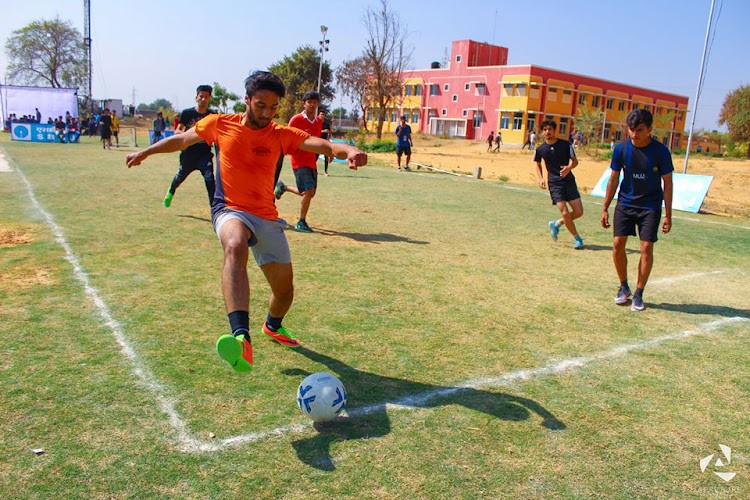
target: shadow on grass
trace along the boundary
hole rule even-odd
[[[561,430],[567,427],[550,412],[533,400],[504,393],[487,391],[468,387],[453,387],[428,384],[374,374],[356,369],[339,360],[300,346],[295,352],[325,366],[339,377],[348,389],[347,416],[330,423],[317,423],[313,426],[319,433],[312,437],[295,441],[292,444],[300,460],[311,467],[326,471],[335,470],[335,465],[330,454],[331,444],[339,441],[382,437],[390,432],[391,426],[386,404],[415,408],[429,408],[448,405],[459,405],[506,421],[517,422],[527,420],[535,413],[541,420],[541,425],[550,430]],[[292,376],[306,376],[310,373],[300,369],[287,369],[282,373]]]
[[[211,219],[209,218],[201,217],[190,215],[189,215],[180,214],[176,216],[183,218],[187,218],[205,222],[211,223]]]
[[[421,245],[429,244],[429,241],[414,240],[407,237],[386,233],[374,233],[370,234],[347,232],[341,232],[333,230],[321,229],[315,229],[319,233],[328,236],[339,236],[349,238],[356,241],[374,243],[389,243],[402,242]],[[294,229],[291,225],[290,229]]]
[[[584,248],[581,250],[605,251],[612,252],[613,248],[612,245],[604,245],[588,244],[584,244]],[[641,250],[626,248],[626,254],[639,254]]]
[[[647,303],[647,307],[691,314],[713,315],[731,318],[732,317],[740,317],[750,319],[750,310],[734,308],[726,306],[705,304],[687,304],[651,303]]]

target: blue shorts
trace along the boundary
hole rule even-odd
[[[226,221],[233,219],[239,220],[250,230],[251,234],[248,245],[258,266],[273,262],[282,264],[291,263],[291,256],[284,230],[287,226],[286,220],[280,219],[275,221],[263,219],[247,212],[224,208],[212,214],[212,222],[215,233],[220,237],[221,228]]]
[[[293,170],[295,177],[297,188],[300,194],[306,191],[317,188],[317,168],[305,167],[300,167]]]

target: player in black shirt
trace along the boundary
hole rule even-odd
[[[179,168],[164,199],[164,207],[169,207],[176,190],[193,171],[199,170],[203,176],[205,183],[210,207],[212,203],[215,189],[213,157],[210,145],[202,141],[191,146],[181,152]],[[215,112],[208,108],[212,95],[212,87],[208,85],[199,85],[196,90],[196,106],[182,111],[176,133],[181,133],[191,128],[200,120],[206,116]]]
[[[583,248],[583,240],[578,233],[574,220],[580,218],[583,214],[583,206],[572,169],[576,167],[578,163],[572,144],[565,140],[557,138],[556,133],[557,123],[552,120],[544,120],[542,124],[542,133],[544,137],[544,142],[535,151],[534,159],[536,166],[539,185],[543,190],[546,186],[542,172],[541,162],[543,158],[548,174],[548,185],[553,204],[557,205],[562,215],[561,219],[549,222],[550,236],[557,241],[560,226],[564,225],[574,237],[574,248],[579,249]]]

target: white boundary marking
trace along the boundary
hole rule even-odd
[[[65,259],[72,265],[75,276],[81,283],[87,296],[92,300],[105,324],[111,331],[123,354],[132,364],[133,372],[138,382],[154,395],[158,407],[167,417],[176,435],[177,446],[180,451],[191,453],[203,453],[220,451],[245,444],[292,433],[299,433],[310,427],[311,423],[291,424],[264,431],[233,436],[217,441],[208,441],[197,438],[191,434],[184,420],[175,408],[176,400],[148,368],[124,334],[120,323],[115,319],[96,288],[91,285],[89,278],[66,239],[62,229],[55,221],[52,215],[43,208],[36,198],[31,184],[20,169],[15,168],[27,189],[27,193],[33,205],[42,216],[65,252]],[[357,408],[347,413],[350,418],[367,415],[384,409],[412,409],[424,406],[429,401],[470,389],[501,387],[535,378],[553,375],[566,371],[580,368],[593,363],[624,355],[635,350],[651,348],[667,342],[713,332],[727,325],[748,322],[748,318],[730,317],[699,325],[694,329],[619,346],[595,354],[552,362],[537,368],[511,371],[492,378],[473,379],[457,386],[438,389],[408,396],[392,401]]]
[[[12,172],[13,170],[11,166],[5,157],[3,148],[0,148],[0,172]]]

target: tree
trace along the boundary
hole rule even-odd
[[[337,107],[330,111],[329,115],[336,118],[337,119],[348,119],[349,117],[348,113],[346,109],[342,107]]]
[[[41,85],[62,88],[76,88],[82,86],[86,75],[86,67],[82,34],[69,22],[64,22],[57,18],[53,20],[39,20],[13,32],[6,42],[5,46],[8,62],[7,79],[16,84]]]
[[[587,145],[586,150],[587,154],[594,156],[598,156],[598,145],[602,127],[603,114],[601,109],[584,104],[577,107],[575,117],[575,127],[576,131],[581,132],[587,139],[586,143]]]
[[[214,82],[213,87],[212,97],[209,105],[218,108],[223,113],[227,112],[230,101],[235,103],[235,107],[238,100],[241,104],[242,99],[239,95],[229,91],[225,88],[221,86],[218,82]],[[244,109],[244,102],[243,104],[243,111]]]
[[[313,91],[317,89],[320,55],[319,50],[315,49],[310,46],[299,47],[291,56],[286,56],[280,61],[270,66],[268,70],[278,76],[285,84],[287,93],[281,104],[278,114],[279,120],[285,123],[295,114],[299,112],[301,108],[300,100],[303,94],[308,91]],[[322,67],[320,92],[321,96],[321,104],[326,101],[331,101],[333,97],[333,89],[330,83],[332,79],[332,71],[329,64],[324,61]]]
[[[368,90],[376,108],[377,122],[377,139],[381,138],[383,125],[388,107],[394,103],[396,98],[402,94],[402,72],[410,62],[412,49],[406,45],[407,32],[406,27],[402,27],[397,14],[389,9],[388,0],[380,0],[380,7],[377,11],[367,7],[364,21],[367,32],[367,38],[363,55],[370,71],[371,83]]]
[[[736,89],[728,94],[725,99],[721,110],[718,124],[727,126],[730,136],[735,141],[742,142],[750,140],[750,85],[746,85]]]
[[[369,98],[370,74],[367,60],[363,55],[356,58],[344,61],[336,70],[336,80],[339,88],[344,95],[348,97],[358,105],[363,115],[365,115],[367,110]],[[367,130],[365,121],[365,130]]]

